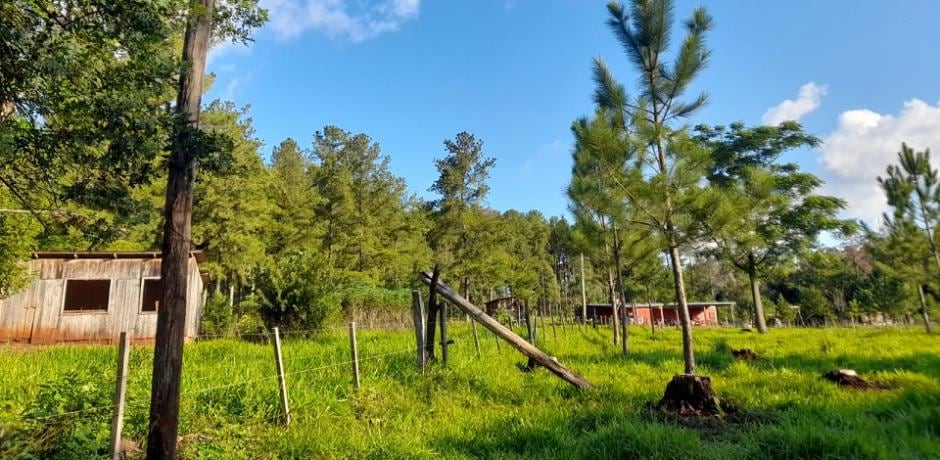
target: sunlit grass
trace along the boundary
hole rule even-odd
[[[697,329],[695,345],[701,374],[709,374],[719,395],[760,418],[758,424],[731,424],[708,430],[687,428],[647,416],[646,404],[659,398],[667,381],[682,368],[678,329],[651,331],[637,327],[630,329],[630,356],[624,357],[612,342],[609,329],[573,328],[540,331],[540,346],[595,384],[597,389],[580,393],[546,371],[520,372],[523,357],[504,342],[498,350],[493,335],[480,328],[482,359],[477,359],[469,326],[460,320],[451,325],[450,366],[431,365],[423,376],[416,366],[413,331],[359,331],[362,389],[353,389],[347,333],[340,327],[312,337],[286,336],[284,354],[293,419],[289,429],[279,425],[280,413],[272,345],[265,341],[217,340],[188,344],[185,351],[181,427],[187,458],[428,457],[574,458],[633,457],[656,458],[940,458],[940,340],[915,329],[775,329],[765,336],[732,329]],[[33,349],[0,346],[0,424],[7,425],[8,440],[0,442],[0,457],[13,448],[40,448],[23,440],[38,431],[37,424],[24,422],[22,413],[40,406],[51,415],[70,405],[48,401],[75,399],[75,394],[56,395],[55,386],[69,375],[102,389],[86,406],[108,405],[116,350],[103,346],[56,346]],[[59,458],[69,458],[67,447],[79,457],[106,453],[99,431],[107,438],[109,411],[66,417],[58,436]],[[145,438],[152,352],[148,346],[133,348],[126,436],[140,442]],[[820,379],[823,371],[845,366],[890,388],[870,391],[844,390]],[[762,359],[751,363],[733,360],[729,349],[752,348]]]

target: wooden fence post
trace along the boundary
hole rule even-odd
[[[447,302],[441,302],[439,307],[440,313],[441,344],[441,352],[443,365],[446,367],[448,364],[448,345],[447,316]]]
[[[557,340],[557,333],[556,322],[555,309],[550,303],[549,306],[550,320],[552,329],[553,339]]]
[[[628,325],[628,314],[627,310],[624,305],[621,309],[622,318],[620,322],[621,332],[621,339],[622,353],[627,356],[628,353],[628,332],[629,334]]]
[[[290,425],[290,414],[288,396],[286,384],[281,345],[281,341],[278,327],[273,328],[275,357],[276,363],[276,370],[279,386],[279,396],[284,415],[284,425]]]
[[[472,321],[472,330],[476,353],[478,359],[481,358],[481,353],[479,337],[478,336],[477,325],[476,321]],[[469,315],[466,316],[469,318]]]
[[[534,329],[533,321],[531,319],[531,313],[527,304],[526,303],[525,310],[525,316],[528,339],[530,343],[534,346],[536,346],[536,332]]]
[[[361,385],[360,376],[359,365],[358,350],[356,332],[356,322],[350,322],[349,327],[349,336],[351,349],[353,378],[355,388],[359,389]]]
[[[419,290],[412,290],[413,310],[413,317],[415,326],[417,363],[423,374],[425,371],[426,362],[425,347],[425,329],[426,331],[424,304]]]
[[[130,339],[126,331],[120,333],[118,348],[117,367],[114,400],[114,411],[111,428],[110,449],[110,453],[113,459],[118,460],[122,458],[121,447],[121,443],[127,386],[127,371],[129,363],[130,343]]]

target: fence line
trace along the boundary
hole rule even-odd
[[[195,390],[183,391],[179,395],[194,395],[216,390],[241,386],[254,384],[265,381],[278,379],[276,375],[270,375],[264,377],[236,382],[207,388],[200,388]],[[37,417],[26,417],[26,420],[33,421],[41,421],[54,419],[83,413],[109,410],[115,408],[114,404],[96,406],[67,412]],[[350,365],[352,361],[349,360],[341,362],[335,362],[328,364],[285,373],[284,377],[303,374],[331,368]],[[410,347],[403,350],[378,354],[359,359],[360,362],[364,361],[375,360],[384,357],[407,353],[412,353],[413,349]],[[128,406],[149,403],[149,400],[143,399],[129,399],[124,403]],[[100,414],[91,416],[86,418],[97,418],[103,415],[111,416],[110,412],[103,412]],[[206,379],[204,378],[199,380],[187,382],[183,382],[184,384],[198,382]],[[298,408],[307,406],[306,404],[296,407]]]

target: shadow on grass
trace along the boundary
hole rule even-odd
[[[792,354],[773,358],[769,360],[754,362],[757,367],[784,367],[814,373],[822,374],[827,371],[839,368],[847,368],[856,370],[861,374],[902,370],[918,373],[935,378],[940,378],[940,356],[923,352],[919,352],[903,357],[877,358],[840,355],[816,355]]]
[[[492,458],[734,458],[742,459],[847,458],[933,458],[940,453],[940,444],[934,441],[940,434],[940,410],[935,405],[937,397],[914,393],[903,393],[885,404],[835,408],[831,417],[818,417],[810,411],[786,410],[761,414],[744,422],[711,420],[691,425],[648,414],[648,410],[628,395],[612,393],[595,394],[553,411],[543,411],[503,417],[480,430],[443,435],[429,440],[429,447],[446,456]]]

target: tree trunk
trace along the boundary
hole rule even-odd
[[[693,346],[693,341],[690,316],[686,296],[679,250],[674,243],[669,250],[670,261],[673,274],[675,293],[679,309],[679,317],[681,324],[683,344],[683,354],[685,369],[685,374],[694,375],[696,370]]]
[[[748,274],[754,306],[755,314],[755,318],[758,330],[761,333],[767,333],[767,329],[762,301],[759,284],[759,280],[757,276],[754,257],[753,254],[748,254]]]
[[[582,306],[582,318],[581,316],[582,323],[586,323],[587,317],[587,301],[586,292],[585,269],[584,254],[580,253],[581,288]]]
[[[526,329],[527,327],[527,336],[528,340],[533,346],[537,346],[536,343],[536,333],[531,316],[531,313],[527,301],[524,306]]]
[[[180,75],[176,108],[178,119],[170,154],[165,206],[161,268],[162,289],[161,307],[158,311],[154,353],[147,453],[147,459],[176,459],[177,453],[180,385],[186,322],[188,272],[191,244],[191,223],[196,154],[190,133],[198,128],[203,82],[214,0],[199,0],[186,28],[182,57],[185,67]]]
[[[612,224],[612,228],[614,237],[614,242],[613,251],[616,274],[615,285],[619,299],[619,305],[623,313],[618,319],[622,323],[621,334],[622,349],[624,354],[628,353],[629,346],[628,337],[629,332],[627,319],[626,306],[626,298],[622,280],[621,249],[618,228]],[[634,316],[636,312],[634,306]]]
[[[924,293],[923,284],[918,284],[918,288],[921,306],[921,313],[925,326],[927,334],[932,334],[932,326],[930,322],[926,300],[925,294]]]
[[[614,345],[618,344],[619,332],[619,305],[618,298],[616,294],[612,272],[608,268],[608,286],[609,298],[612,309],[612,316],[613,320],[611,321],[613,330],[612,336]]]

